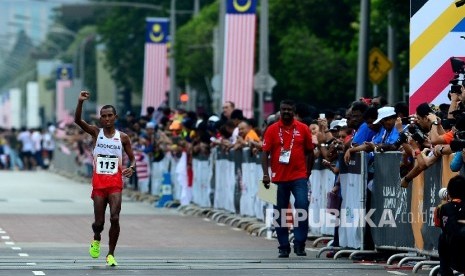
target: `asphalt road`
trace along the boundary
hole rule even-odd
[[[307,247],[308,257],[298,257],[292,254],[289,259],[277,259],[277,240],[268,240],[262,237],[251,236],[244,231],[220,224],[206,218],[184,214],[175,209],[155,208],[151,204],[132,200],[128,197],[124,198],[120,220],[121,232],[115,256],[119,264],[115,269],[104,266],[108,239],[108,223],[102,235],[102,253],[100,259],[91,259],[88,254],[88,247],[92,237],[91,224],[93,220],[92,202],[90,198],[91,185],[45,171],[31,172],[18,172],[0,171],[0,275],[14,276],[19,275],[222,275],[281,275],[285,274],[304,275],[409,275],[411,271],[388,266],[384,263],[358,263],[344,258],[335,260],[315,257],[318,249]],[[429,271],[419,271],[419,275],[427,275]]]

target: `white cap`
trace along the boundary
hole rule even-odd
[[[155,123],[151,122],[149,122],[146,124],[146,128],[150,128],[154,129],[155,127]]]
[[[220,120],[221,119],[217,116],[215,115],[213,115],[209,117],[208,121],[216,122]]]
[[[376,120],[375,119],[374,124],[378,124],[382,119],[396,115],[396,113],[394,107],[383,107],[378,109],[378,116]]]
[[[336,130],[338,126],[339,128],[340,126],[339,127],[340,120],[333,120],[330,124],[330,130]]]

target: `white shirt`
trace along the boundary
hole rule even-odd
[[[18,135],[17,139],[22,142],[22,147],[21,151],[24,152],[34,152],[34,144],[32,139],[31,138],[31,134],[28,130],[21,132]]]

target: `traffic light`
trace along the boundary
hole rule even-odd
[[[189,98],[189,97],[187,93],[181,93],[180,98],[179,98],[182,103],[184,103],[188,102]]]

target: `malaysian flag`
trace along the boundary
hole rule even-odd
[[[167,44],[170,38],[169,35],[169,20],[166,18],[146,18],[146,33],[144,69],[143,92],[142,107],[141,114],[145,115],[147,106],[151,106],[156,108],[163,104],[166,100],[167,85],[168,51]]]
[[[243,110],[243,114],[247,117],[253,116],[253,96],[254,90],[253,86],[254,68],[255,37],[256,29],[256,10],[257,0],[227,0],[225,23],[225,33],[223,75],[223,89],[222,102],[231,101],[235,103],[236,108]]]
[[[63,65],[57,68],[56,94],[56,122],[65,121],[70,121],[70,111],[65,109],[65,89],[72,86],[72,80],[73,74],[72,65]]]

